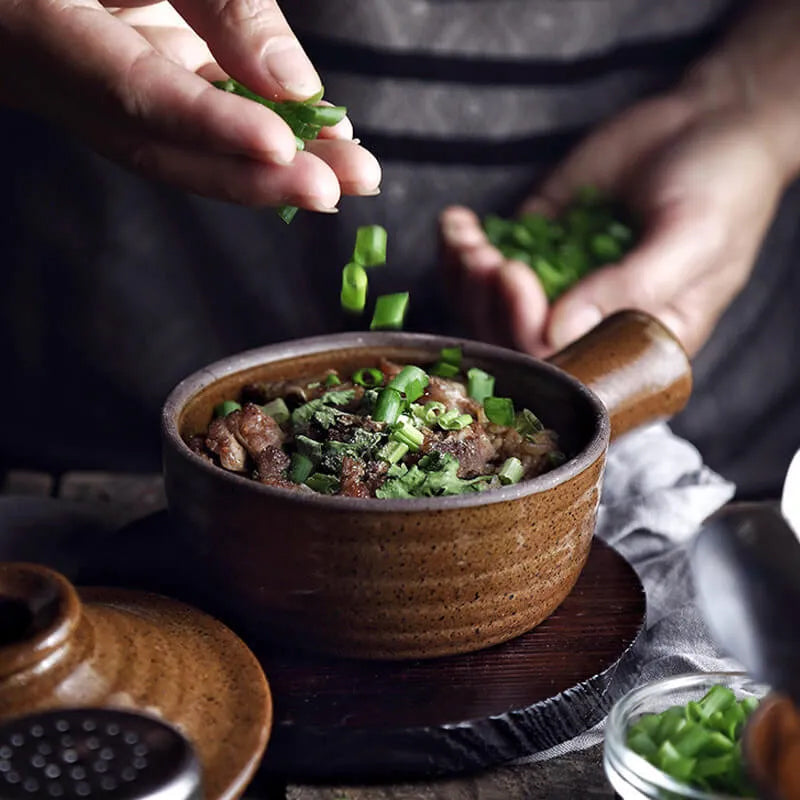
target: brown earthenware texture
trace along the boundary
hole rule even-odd
[[[30,610],[28,628],[0,641],[0,719],[46,709],[89,706],[126,708],[156,715],[175,725],[194,744],[202,765],[206,798],[234,798],[240,796],[258,765],[266,745],[272,719],[271,697],[261,668],[248,648],[218,621],[186,605],[156,595],[117,589],[85,589],[79,595],[64,577],[44,567],[25,564],[1,564],[0,569],[0,596]]]
[[[403,501],[326,497],[263,486],[202,461],[181,444],[165,447],[165,475],[171,515],[205,552],[238,610],[276,637],[332,654],[379,659],[425,658],[472,651],[511,639],[542,622],[568,595],[586,560],[593,532],[608,433],[602,407],[592,394],[551,366],[511,352],[511,364],[472,357],[469,361],[495,374],[498,394],[507,393],[542,416],[544,423],[562,433],[562,446],[576,459],[533,482],[479,496]],[[348,371],[377,364],[381,354],[403,363],[431,364],[445,340],[431,348],[363,347],[308,354],[230,374],[196,394],[182,410],[179,426],[184,436],[205,428],[218,401],[236,396],[246,382],[312,375],[331,367]],[[529,368],[520,371],[518,358]]]
[[[763,700],[746,725],[744,737],[744,751],[749,773],[756,783],[766,800],[800,800],[800,711],[788,696],[772,693]]]
[[[602,400],[610,416],[612,439],[645,423],[669,418],[684,407],[691,393],[692,378],[689,358],[679,340],[665,327],[650,315],[635,311],[623,311],[607,318],[588,334],[548,360],[588,385]]]

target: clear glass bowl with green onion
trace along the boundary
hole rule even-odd
[[[684,674],[651,682],[632,690],[615,704],[607,719],[604,748],[604,767],[609,782],[622,800],[732,800],[736,798],[757,796],[747,777],[741,754],[742,736],[747,719],[755,706],[769,691],[769,687],[753,680],[744,672],[709,672]],[[686,711],[682,729],[671,733],[664,730],[670,727],[669,715],[676,707]],[[730,717],[723,721],[718,715],[713,726],[704,715],[703,700],[707,710],[713,714],[721,700],[723,709],[719,715]],[[731,761],[740,762],[740,775],[731,775]],[[656,748],[648,761],[642,741]],[[649,743],[645,731],[651,725],[656,726]],[[662,761],[659,756],[666,757],[665,770],[652,763]],[[738,707],[744,709],[744,717],[734,721]],[[704,774],[716,770],[717,774],[710,778]],[[731,746],[726,745],[724,739],[730,740]],[[729,785],[727,791],[719,787]]]

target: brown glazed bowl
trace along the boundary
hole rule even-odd
[[[468,652],[506,641],[532,629],[552,613],[570,592],[584,565],[591,543],[609,439],[643,423],[672,415],[684,406],[692,387],[689,360],[675,337],[653,318],[638,312],[620,312],[546,363],[521,353],[471,341],[409,333],[347,333],[268,346],[224,359],[186,378],[168,396],[162,416],[166,489],[171,517],[205,550],[237,613],[274,635],[326,653],[374,659],[424,658]],[[346,371],[377,364],[381,356],[403,363],[428,364],[435,361],[442,346],[461,345],[465,364],[485,369],[496,377],[496,392],[532,409],[547,426],[556,430],[569,461],[538,478],[488,492],[442,498],[385,500],[326,496],[270,487],[223,470],[193,453],[182,438],[205,429],[216,403],[236,395],[244,383],[298,377],[333,367]]]

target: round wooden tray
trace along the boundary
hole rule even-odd
[[[347,660],[282,649],[266,641],[252,625],[231,617],[220,602],[225,590],[215,591],[171,527],[165,511],[135,522],[114,536],[113,562],[82,570],[82,580],[148,588],[188,601],[223,619],[248,643],[260,660],[272,688],[275,715],[272,735],[262,768],[267,772],[312,779],[433,776],[480,769],[552,747],[583,732],[601,720],[615,701],[634,684],[638,669],[638,653],[645,625],[645,594],[634,569],[615,551],[596,538],[585,568],[571,594],[553,615],[534,630],[507,643],[475,653],[426,661],[386,662]]]

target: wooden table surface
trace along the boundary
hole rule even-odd
[[[247,800],[524,800],[576,800],[580,798],[609,800],[615,796],[603,774],[601,745],[541,762],[501,766],[480,774],[436,781],[362,786],[350,785],[329,785],[279,784],[257,780],[246,794]],[[78,502],[94,513],[100,513],[110,526],[120,526],[165,507],[165,500],[161,475],[135,475],[92,472],[71,472],[57,476],[15,469],[2,475],[0,494],[7,496],[26,496],[55,497]]]

